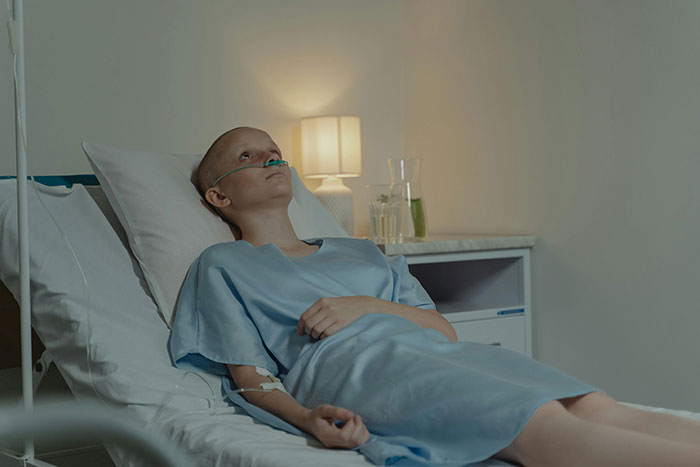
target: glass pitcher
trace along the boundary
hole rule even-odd
[[[425,239],[427,231],[425,204],[423,199],[420,181],[420,171],[421,159],[398,159],[390,158],[388,161],[391,179],[390,197],[400,205],[395,236],[390,241],[394,243],[421,241]]]

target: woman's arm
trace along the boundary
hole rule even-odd
[[[378,312],[394,314],[400,316],[413,322],[424,328],[430,328],[435,329],[443,333],[450,341],[454,342],[458,340],[455,330],[451,325],[437,310],[429,309],[423,309],[376,298],[368,297],[378,301],[376,307],[382,311]]]
[[[300,404],[290,395],[280,390],[274,390],[270,392],[244,391],[240,394],[249,402],[285,420],[303,431],[313,435],[325,446],[331,448],[353,448],[366,442],[369,437],[369,432],[359,416],[346,409],[330,405],[321,405],[310,410]],[[255,367],[251,366],[227,364],[228,369],[235,383],[238,388],[248,388],[261,389],[261,383],[270,383],[271,379],[257,373]],[[333,424],[336,419],[346,421],[342,429]]]
[[[456,332],[449,322],[436,310],[419,308],[364,295],[362,296],[325,297],[318,300],[308,309],[301,316],[297,326],[297,332],[300,336],[306,333],[317,339],[322,339],[336,332],[367,313],[385,313],[394,314],[409,320],[422,327],[435,329],[441,332],[451,341],[457,341]]]

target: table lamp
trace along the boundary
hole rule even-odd
[[[303,118],[301,122],[302,177],[313,179],[323,178],[322,184],[313,192],[321,203],[327,209],[350,236],[354,235],[354,207],[351,189],[343,184],[342,178],[357,177],[361,176],[361,137],[359,117],[349,116],[324,116]]]

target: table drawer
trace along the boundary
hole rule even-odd
[[[509,317],[455,322],[451,323],[457,334],[459,340],[499,346],[511,350],[526,354],[526,325],[524,317],[520,316],[518,317]]]

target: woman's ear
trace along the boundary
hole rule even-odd
[[[218,208],[228,207],[231,203],[231,200],[224,194],[218,191],[218,188],[209,188],[205,193],[205,198],[208,203]]]

